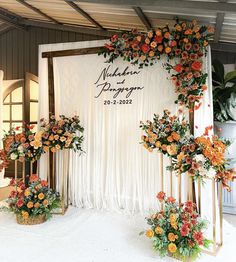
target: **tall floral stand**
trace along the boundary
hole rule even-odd
[[[165,166],[164,161],[165,156],[161,153],[159,153],[160,183],[161,187],[161,191],[169,192],[169,194],[177,199],[179,203],[189,200],[193,202],[194,196],[193,184],[195,189],[195,196],[198,213],[202,216],[202,205],[203,201],[206,201],[207,197],[204,193],[204,182],[201,181],[199,177],[195,182],[191,176],[183,175],[178,175],[173,172],[169,171],[169,175],[166,176],[164,173]],[[216,182],[214,178],[204,178],[208,184],[211,188],[211,193],[209,199],[209,206],[212,209],[209,224],[210,222],[211,233],[210,231],[211,237],[208,238],[212,240],[212,248],[209,250],[203,250],[204,253],[211,255],[216,256],[219,250],[223,244],[223,221],[222,196],[223,186],[222,182]],[[183,195],[184,183],[185,181],[185,188],[187,188],[187,192]],[[169,158],[169,162],[171,165],[171,158]],[[177,185],[174,185],[174,182],[177,182]],[[160,208],[163,209],[163,203]]]
[[[53,214],[57,214],[64,215],[69,205],[69,198],[68,194],[69,190],[69,159],[70,151],[69,149],[67,150],[59,150],[55,153],[49,155],[49,183],[51,188],[59,192],[61,197],[61,206],[53,211]],[[50,167],[50,162],[52,162],[52,163]]]

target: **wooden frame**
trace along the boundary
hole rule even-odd
[[[54,75],[53,58],[55,57],[72,56],[79,55],[94,54],[98,53],[101,47],[93,47],[89,48],[84,48],[68,50],[45,52],[42,53],[42,58],[47,58],[48,68],[48,93],[49,113],[49,117],[50,115],[51,114],[55,114],[55,100],[54,79]],[[56,189],[56,178],[55,159],[55,155],[51,152],[49,152],[49,176],[48,178],[50,187],[54,189]],[[65,208],[64,197],[65,196],[62,196],[63,202],[62,210],[62,214],[64,214],[67,208],[68,204],[68,184],[69,186],[68,175],[67,178],[67,184],[66,193],[67,205]],[[63,192],[64,190],[64,184],[63,186]],[[63,180],[64,182],[64,177]]]

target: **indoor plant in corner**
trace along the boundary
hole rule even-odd
[[[236,160],[235,156],[236,150],[236,70],[229,72],[225,74],[224,66],[219,60],[214,60],[212,65],[213,69],[212,75],[213,91],[214,118],[215,131],[219,137],[221,136],[231,140],[232,143],[228,150],[227,158],[231,158],[233,166],[231,167],[236,167]]]

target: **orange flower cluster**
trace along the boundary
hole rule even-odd
[[[43,150],[46,152],[50,151],[54,153],[58,151],[64,149],[72,149],[82,152],[81,144],[83,140],[83,136],[77,134],[83,132],[84,128],[80,125],[80,121],[78,116],[74,116],[70,118],[66,117],[62,115],[57,119],[52,115],[48,122],[41,118],[42,137],[43,145]]]
[[[13,179],[11,180],[10,185],[16,188],[11,192],[7,201],[9,206],[9,210],[13,212],[22,216],[26,220],[31,216],[36,216],[40,214],[45,214],[49,216],[52,209],[57,207],[59,203],[60,199],[59,194],[48,187],[47,181],[41,179],[36,175],[34,174],[29,177],[29,183],[28,187],[21,181],[17,182]]]
[[[181,257],[184,262],[187,257],[184,250],[188,250],[188,257],[197,257],[201,249],[199,248],[202,246],[206,247],[209,245],[210,241],[204,237],[203,231],[207,226],[207,221],[200,218],[200,217],[196,210],[196,206],[193,202],[189,201],[185,203],[177,203],[173,197],[167,197],[165,193],[161,191],[157,194],[157,198],[160,203],[164,204],[164,209],[154,214],[147,218],[147,222],[150,227],[145,233],[147,237],[153,240],[154,249],[160,253],[163,257],[169,253],[172,253],[177,256]]]
[[[33,161],[38,160],[43,152],[41,140],[41,135],[38,133],[32,132],[32,129],[35,127],[31,125],[24,124],[23,126],[19,126],[15,128],[13,128],[6,133],[3,140],[4,144],[4,150],[6,151],[7,157],[10,160],[18,160],[22,162],[25,160]]]
[[[213,167],[214,166],[219,166],[225,164],[226,160],[225,157],[225,153],[227,146],[225,143],[216,136],[212,136],[211,140],[209,137],[201,136],[195,139],[196,144],[202,148],[202,151],[203,155],[209,159]]]
[[[199,26],[195,19],[191,22],[177,22],[172,30],[168,26],[144,33],[140,33],[135,30],[123,35],[120,39],[117,35],[112,36],[109,44],[106,44],[99,54],[103,54],[105,57],[109,56],[108,62],[113,62],[116,58],[121,57],[126,61],[128,61],[134,64],[138,64],[141,69],[144,66],[153,65],[163,55],[167,56],[168,60],[175,58],[179,58],[179,62],[175,65],[168,63],[165,66],[166,70],[174,72],[172,76],[176,91],[179,95],[177,100],[180,104],[184,104],[190,107],[190,103],[195,102],[199,103],[196,107],[197,109],[200,105],[200,100],[202,97],[203,93],[207,88],[205,84],[207,75],[202,72],[202,59],[208,45],[209,40],[213,33],[213,28],[204,26]]]
[[[177,155],[179,148],[181,138],[184,137],[189,130],[189,126],[183,116],[181,120],[177,115],[172,115],[168,110],[164,110],[163,116],[161,117],[158,115],[154,115],[153,122],[147,121],[145,125],[142,121],[139,127],[146,132],[142,137],[142,142],[145,148],[150,152],[156,149],[161,152],[170,156]]]

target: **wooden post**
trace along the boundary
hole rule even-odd
[[[54,83],[54,77],[53,62],[53,58],[54,57],[50,56],[48,58],[48,91],[49,109],[49,118],[51,114],[55,115],[55,102]],[[51,152],[49,152],[49,183],[51,188],[55,190],[56,188],[55,171],[54,154]]]

